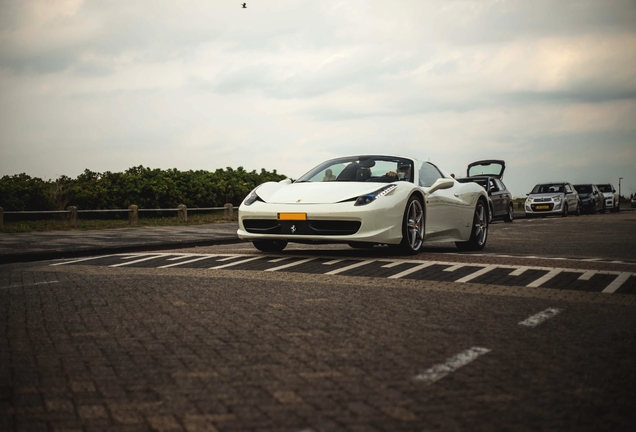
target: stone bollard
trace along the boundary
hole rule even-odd
[[[77,227],[77,207],[75,206],[70,206],[66,209],[70,211],[70,215],[69,222],[70,226],[75,227]]]
[[[179,222],[187,223],[187,206],[182,204],[178,206],[178,216]]]
[[[128,214],[129,218],[129,224],[133,226],[136,226],[138,222],[138,206],[136,205],[131,205],[128,207],[130,211]]]
[[[4,208],[0,207],[0,230],[3,230],[3,209]]]
[[[233,220],[233,205],[230,203],[226,203],[224,206],[224,218],[227,220]]]

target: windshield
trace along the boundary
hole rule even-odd
[[[479,161],[469,165],[467,172],[467,177],[480,176],[492,176],[499,177],[503,178],[503,173],[505,169],[505,165],[504,161],[492,160],[486,161]]]
[[[386,156],[354,156],[329,160],[314,168],[299,178],[296,182],[379,182],[388,183],[400,180],[413,182],[413,161],[408,159]]]
[[[564,193],[565,189],[564,188],[564,184],[540,184],[535,186],[531,192],[532,194],[553,193]]]
[[[609,193],[613,192],[612,187],[612,186],[608,184],[606,185],[597,185],[597,186],[601,192],[608,193],[609,191]]]
[[[574,185],[574,187],[579,194],[591,194],[592,192],[592,186],[590,185]]]

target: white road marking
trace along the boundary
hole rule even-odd
[[[111,265],[108,267],[117,267],[124,266],[136,263],[150,260],[163,257],[168,255],[170,254],[158,254],[156,255],[155,255],[139,259],[134,261],[130,261],[122,263]]]
[[[370,263],[375,262],[375,260],[366,260],[361,262],[360,262],[338,269],[325,273],[325,275],[333,275],[359,267],[363,266]]]
[[[414,379],[419,381],[423,381],[430,384],[444,377],[463,366],[464,366],[473,361],[480,356],[489,352],[490,352],[490,349],[479,347],[473,347],[461,353],[460,353],[441,364],[436,365],[421,374],[416,376]]]
[[[185,261],[181,261],[176,263],[166,265],[157,267],[158,268],[168,268],[182,265],[211,258],[215,256],[216,255],[211,255],[207,256],[199,257],[189,260]]]
[[[338,263],[344,261],[344,259],[335,259],[337,260],[327,261],[329,262],[324,262],[323,265],[333,265]]]
[[[187,258],[195,255],[191,254],[185,254],[183,255],[177,256],[172,258],[168,258],[167,261],[173,261],[182,259]]]
[[[315,260],[317,258],[306,258],[308,259],[301,260],[294,262],[282,265],[277,267],[266,269],[263,271],[276,271],[287,268],[299,265],[308,262]]]
[[[633,273],[624,272],[620,274],[619,274],[615,280],[602,291],[604,293],[613,293],[620,288],[620,287],[632,274]]]
[[[471,274],[459,279],[454,282],[458,283],[465,283],[482,275],[487,273],[496,268],[497,268],[497,265],[489,265]]]
[[[445,272],[452,272],[456,270],[466,266],[468,264],[457,264],[442,270]]]
[[[530,327],[534,327],[543,322],[551,318],[562,311],[562,309],[553,308],[549,308],[537,314],[532,316],[521,322],[518,324]]]
[[[388,278],[397,279],[402,277],[416,272],[422,269],[438,263],[434,261],[430,261],[416,266],[410,269],[408,269],[394,275],[388,277]]]
[[[531,267],[525,266],[521,266],[509,274],[509,276],[519,276]]]
[[[395,261],[381,266],[383,267],[381,268],[392,268],[405,263],[406,262],[399,261]]]
[[[268,262],[273,263],[280,262],[289,259],[289,257],[279,257],[281,258],[277,258],[269,260]]]
[[[59,281],[43,281],[45,282],[40,282],[28,284],[13,285],[2,287],[0,287],[0,289],[5,289],[23,287],[34,286],[38,285],[47,284],[59,283]]]
[[[220,259],[217,261],[228,261],[232,259],[240,257],[242,255],[231,255],[229,256],[225,257],[227,258]]]
[[[242,260],[233,262],[228,264],[212,267],[209,269],[220,269],[229,267],[248,262],[260,259],[263,258],[260,256],[255,256],[257,257],[253,257],[246,259]],[[225,259],[221,259],[223,260],[217,260],[220,261],[225,261]]]
[[[536,280],[528,284],[527,287],[538,287],[540,286],[562,272],[563,272],[563,269],[555,268],[557,269],[553,269],[543,276]]]
[[[79,262],[80,262],[102,258],[113,256],[116,256],[114,255],[101,255],[103,256],[98,256],[85,258],[69,261],[59,263],[51,264],[51,266],[58,266],[62,265],[73,264]]]
[[[589,271],[585,271],[578,279],[579,280],[590,280],[594,275],[598,273],[598,271],[594,270],[587,270]]]

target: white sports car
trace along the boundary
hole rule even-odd
[[[353,247],[371,247],[378,244],[391,246],[411,254],[417,253],[424,242],[454,242],[460,250],[482,250],[486,244],[488,229],[488,197],[484,189],[476,183],[459,183],[432,163],[406,157],[385,155],[359,155],[329,160],[317,166],[294,182],[288,179],[278,182],[267,182],[252,190],[239,207],[239,238],[250,240],[257,249],[269,252],[282,251],[289,242],[308,243],[346,243]]]

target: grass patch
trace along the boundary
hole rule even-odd
[[[1,232],[8,233],[14,233],[69,230],[97,230],[102,229],[125,228],[131,227],[127,219],[81,219],[81,213],[78,219],[76,228],[70,226],[67,218],[46,219],[42,220],[12,221],[4,221],[4,228]],[[144,226],[148,227],[161,226],[183,226],[198,225],[231,222],[223,217],[223,211],[213,213],[193,212],[188,213],[188,222],[180,222],[176,214],[174,216],[156,217],[144,217],[143,213],[139,214],[137,227]],[[236,215],[232,221],[237,220]]]

